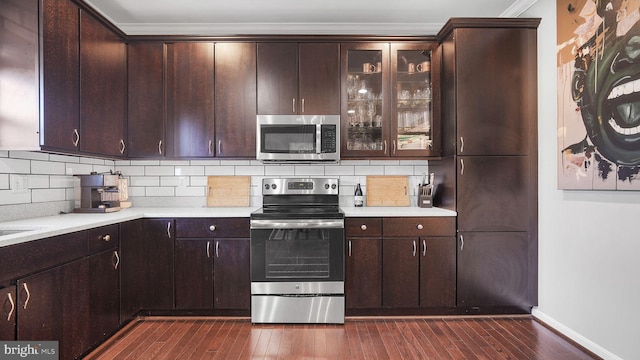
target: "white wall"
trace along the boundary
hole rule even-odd
[[[638,218],[640,214],[640,192],[570,191],[557,190],[557,178],[556,49],[556,1],[542,0],[527,11],[522,17],[541,17],[542,21],[538,31],[539,91],[539,307],[534,310],[534,315],[570,336],[605,359],[640,359],[640,313],[636,307],[640,299],[640,237],[638,233]]]

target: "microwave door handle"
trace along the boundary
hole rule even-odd
[[[316,124],[316,154],[320,154],[322,150],[322,139],[321,134],[322,124]]]

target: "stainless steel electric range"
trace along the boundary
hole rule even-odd
[[[344,323],[344,214],[338,206],[339,187],[338,178],[265,178],[262,183],[263,207],[251,214],[250,222],[251,226],[251,319],[253,323]]]

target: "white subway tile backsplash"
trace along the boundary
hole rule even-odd
[[[160,163],[161,166],[188,166],[190,165],[190,161],[188,160],[161,160]]]
[[[375,175],[383,175],[385,174],[384,170],[385,166],[355,166],[355,168],[354,175],[358,176]]]
[[[190,179],[190,186],[207,186],[208,180],[209,179],[205,176],[191,176]]]
[[[268,165],[270,166],[265,166],[265,174],[266,176],[275,177],[293,176],[295,173],[295,166],[291,165]]]
[[[66,167],[64,163],[57,162],[41,161],[31,161],[31,172],[34,174],[49,174],[66,175]]]
[[[131,165],[140,166],[156,166],[160,165],[160,160],[134,160],[136,161],[131,161]]]
[[[56,162],[75,163],[80,163],[80,158],[73,156],[66,155],[50,154],[48,160]]]
[[[384,175],[414,175],[413,166],[385,166]]]
[[[205,166],[205,175],[210,176],[230,176],[235,175],[235,167],[233,166]]]
[[[48,175],[28,175],[27,177],[26,175],[27,181],[27,187],[30,189],[43,189],[50,188],[50,176]],[[15,175],[10,175],[13,176],[17,176]]]
[[[129,186],[131,187],[156,186],[160,186],[160,179],[159,177],[151,176],[133,176],[129,178]]]
[[[175,188],[175,196],[184,197],[204,197],[206,194],[206,188],[204,187],[179,187]]]
[[[93,171],[100,174],[105,173],[109,173],[114,170],[114,166],[112,165],[94,165],[93,167]]]
[[[41,202],[63,201],[66,197],[66,189],[33,189],[32,192],[32,202],[36,203]]]
[[[324,166],[320,165],[296,165],[295,168],[295,176],[324,176]]]
[[[115,166],[117,167],[122,166],[130,166],[132,161],[128,160],[116,160],[115,162]]]
[[[9,156],[9,152],[5,150],[0,150],[0,157],[7,157]]]
[[[190,166],[186,165],[188,166],[176,166],[175,169],[174,174],[177,176],[201,176],[205,174],[205,167],[203,166]]]
[[[190,165],[199,166],[219,166],[220,164],[220,160],[190,160]]]
[[[41,160],[45,161],[49,160],[50,155],[46,153],[27,151],[11,151],[10,154],[11,158],[19,159],[32,160]]]
[[[252,161],[250,160],[221,160],[220,163],[220,165],[225,166],[245,166],[252,165]]]
[[[174,167],[172,166],[145,166],[145,175],[148,176],[173,176],[174,174]]]
[[[74,177],[70,176],[59,176],[54,175],[50,176],[50,183],[49,187],[54,188],[72,188],[74,185]]]
[[[129,186],[128,189],[128,195],[130,198],[133,197],[144,197],[146,194],[145,187],[135,187]]]
[[[164,197],[175,196],[175,188],[173,187],[146,187],[146,194],[144,195],[154,197],[156,196],[160,197]]]
[[[31,203],[31,191],[17,193],[12,190],[0,190],[0,205],[23,204],[27,203]],[[4,220],[9,220],[7,219],[1,219]]]
[[[80,159],[80,163],[90,164],[97,165],[108,165],[113,166],[115,161],[102,159],[95,158],[91,158],[81,157]]]
[[[188,186],[189,184],[189,177],[185,176],[180,177],[178,176],[172,177],[168,177],[162,176],[164,177],[160,177],[160,186],[165,187],[169,186],[174,187],[179,186],[182,184],[184,186]]]
[[[71,175],[90,174],[93,170],[94,172],[94,165],[88,164],[82,164],[78,163],[74,164],[70,163],[68,163],[67,162],[65,171],[66,175]]]
[[[4,158],[0,158],[0,173],[10,174],[12,173],[27,174],[31,173],[31,161],[27,160],[20,159]]]
[[[122,165],[120,166],[116,165],[115,169],[123,174],[123,176],[144,176],[145,174],[145,167],[143,166],[128,166]]]
[[[265,171],[264,170],[265,167],[261,165],[257,165],[255,166],[236,166],[235,169],[235,175],[242,176],[255,176],[264,175]]]
[[[325,175],[330,176],[350,175],[354,175],[355,173],[355,167],[350,165],[328,165],[326,166],[325,167]]]
[[[9,174],[0,174],[0,190],[8,190],[9,188]]]

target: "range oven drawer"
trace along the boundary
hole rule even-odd
[[[289,296],[267,295],[252,295],[251,300],[251,319],[252,323],[325,323],[344,324],[345,310],[345,300],[344,296]]]

